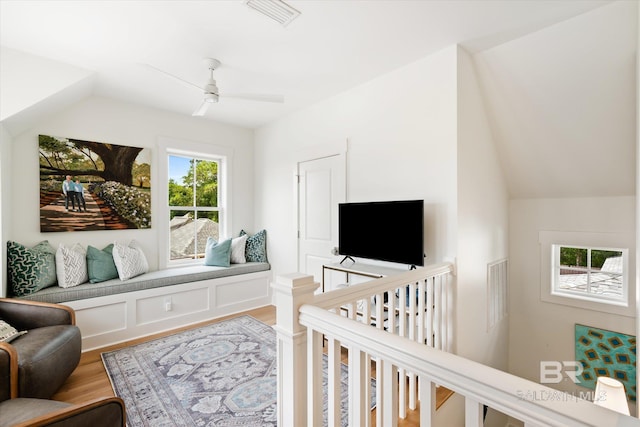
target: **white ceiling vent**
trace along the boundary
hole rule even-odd
[[[280,0],[246,0],[245,4],[249,7],[274,20],[284,26],[286,26],[302,13],[300,12],[284,2]]]

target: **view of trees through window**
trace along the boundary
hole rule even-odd
[[[199,159],[175,155],[169,155],[168,159],[169,163],[168,200],[170,223],[171,260],[203,258],[207,239],[211,237],[217,241],[219,237],[220,208],[219,203],[219,163],[214,160]]]

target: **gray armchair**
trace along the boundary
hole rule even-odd
[[[27,330],[27,334],[21,336],[8,343],[0,341],[0,401],[19,397],[47,399],[51,397],[66,380],[79,363],[81,351],[81,334],[75,323],[75,312],[70,308],[62,305],[20,300],[11,298],[0,298],[0,317],[20,331]]]
[[[11,399],[0,402],[0,427],[37,427],[44,426],[67,427],[126,427],[126,415],[123,401],[116,397],[98,399],[82,404],[72,404],[44,399],[24,398]]]

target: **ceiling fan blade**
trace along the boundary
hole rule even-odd
[[[167,72],[152,65],[150,64],[145,63],[141,64],[153,70],[163,74],[167,76],[176,80],[184,85],[189,87],[198,89],[198,90],[202,91],[202,87],[172,74]]]
[[[211,103],[204,100],[201,104],[193,113],[192,116],[204,116],[204,115],[208,109]]]
[[[254,94],[232,93],[222,93],[219,95],[220,97],[242,99],[255,101],[277,103],[284,103],[284,95],[264,94]]]

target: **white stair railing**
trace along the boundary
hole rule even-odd
[[[446,352],[429,347],[367,326],[311,305],[303,305],[300,309],[300,323],[308,328],[308,342],[319,342],[324,334],[349,347],[350,360],[363,360],[368,356],[380,358],[385,364],[385,369],[382,373],[385,383],[394,380],[397,367],[401,366],[418,376],[420,384],[420,396],[422,404],[434,401],[434,384],[443,386],[465,397],[465,425],[479,427],[483,425],[483,404],[524,422],[528,426],[637,426],[639,420],[606,409],[590,402]],[[393,395],[381,390],[384,396],[381,409],[386,413],[393,414],[398,402],[393,400]],[[359,414],[369,409],[367,400],[355,398],[349,410]],[[434,410],[420,412],[420,426],[432,426]],[[311,415],[316,419],[313,412],[322,407],[320,400],[307,404]],[[397,419],[390,416],[382,420],[382,426],[397,426]],[[361,372],[360,367],[349,367],[349,375],[356,378]],[[370,425],[350,415],[350,425]],[[367,384],[361,381],[356,391],[361,391]]]
[[[452,340],[452,328],[451,291],[453,283],[452,266],[449,262],[413,270],[397,275],[385,277],[318,295],[313,294],[318,285],[314,283],[312,277],[297,273],[281,276],[274,285],[277,313],[279,390],[286,405],[296,399],[281,415],[280,425],[299,425],[300,419],[304,418],[303,393],[318,393],[312,385],[320,377],[319,365],[324,342],[309,342],[310,350],[306,351],[305,329],[298,322],[298,308],[305,302],[340,315],[422,344],[449,351]],[[418,383],[416,374],[401,367],[398,374],[408,382],[408,387],[379,387],[380,390],[393,390],[395,399],[402,402],[392,414],[377,410],[378,426],[385,416],[406,418],[406,409],[416,409],[418,400]],[[337,392],[329,394],[329,412],[338,426],[340,417],[340,350],[344,345],[334,340],[326,339],[329,361],[329,389]],[[361,360],[349,360],[350,365],[361,366],[362,372],[358,377],[351,376],[350,387],[356,387],[355,379],[366,381],[370,379],[370,357]],[[312,378],[305,382],[306,363],[305,354],[314,359]],[[375,398],[377,407],[382,408],[382,394],[378,393]],[[375,360],[381,371],[385,369],[384,360]],[[363,388],[363,399],[369,399],[369,391]],[[363,419],[352,425],[369,425]],[[368,411],[353,416],[368,417]],[[350,391],[350,400],[359,394]],[[380,385],[383,379],[379,376],[377,380]]]
[[[439,264],[317,295],[313,293],[318,286],[311,277],[297,273],[278,277],[273,286],[277,313],[278,359],[278,426],[323,426],[322,353],[326,344],[328,364],[328,426],[339,426],[342,414],[340,404],[340,374],[341,348],[348,348],[349,391],[349,426],[371,426],[371,360],[376,360],[376,426],[396,426],[406,407],[415,409],[417,400],[421,402],[420,425],[431,426],[435,415],[435,391],[437,383],[465,397],[466,426],[482,427],[482,408],[486,405],[522,421],[528,426],[598,425],[603,426],[629,425],[626,420],[639,420],[614,413],[591,403],[449,353],[453,334],[451,319],[451,290],[454,278],[452,264]],[[529,399],[528,396],[565,396],[552,400]]]
[[[441,350],[450,351],[452,339],[452,311],[453,265],[449,263],[441,263],[343,288],[315,296],[311,304],[357,321]],[[400,405],[395,417],[405,418],[407,409],[416,410],[418,399],[418,384],[416,374],[399,366],[399,376],[406,379],[407,387],[395,387]],[[378,393],[376,397],[376,407],[381,408],[382,394]],[[385,415],[380,409],[377,413],[378,425]],[[383,370],[385,366],[382,360],[376,360],[376,366]],[[362,380],[368,380],[370,373],[366,371]],[[386,387],[380,387],[381,391],[390,389]],[[339,343],[334,343],[335,347],[340,348]],[[329,345],[334,344],[328,339]]]

